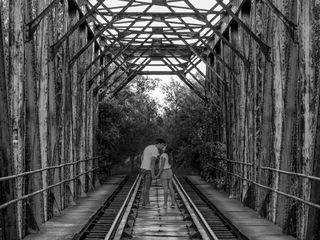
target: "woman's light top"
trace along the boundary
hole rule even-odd
[[[162,153],[160,157],[161,162],[163,159],[165,161],[163,169],[167,169],[171,168],[171,165],[169,163],[169,157],[167,153]]]

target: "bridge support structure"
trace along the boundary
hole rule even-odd
[[[86,72],[86,68],[101,51],[100,44],[96,41],[69,67],[69,62],[76,53],[93,38],[93,34],[86,21],[64,42],[55,55],[51,52],[51,46],[64,34],[70,30],[73,26],[83,15],[86,9],[75,1],[25,1],[20,0],[1,3],[1,32],[0,39],[1,119],[1,169],[0,182],[1,186],[0,197],[1,224],[0,239],[21,239],[30,232],[38,231],[41,224],[61,212],[65,208],[75,203],[76,199],[86,194],[97,182],[98,161],[102,161],[97,148],[95,133],[97,128],[98,114],[98,100],[99,94],[94,93],[93,89],[104,75],[103,71],[95,80],[91,89],[87,89],[87,82],[91,72],[103,65],[105,61],[103,56]],[[4,45],[10,52],[4,53]],[[11,20],[4,22],[4,17]]]
[[[225,1],[217,0],[211,10],[198,9],[187,0],[178,1],[184,6],[175,6],[176,1],[141,1],[127,0],[120,8],[107,7],[107,1],[61,0],[11,0],[1,1],[0,52],[0,151],[0,224],[0,239],[22,239],[28,232],[37,231],[39,225],[73,203],[97,183],[96,172],[100,158],[96,142],[99,99],[112,98],[136,77],[141,74],[175,74],[212,110],[218,95],[219,115],[214,131],[209,131],[208,139],[225,144],[228,153],[222,169],[215,169],[226,181],[225,189],[244,203],[300,239],[311,239],[319,237],[320,196],[317,190],[320,184],[319,165],[319,120],[320,74],[319,53],[320,5],[318,0],[232,0],[226,5]],[[204,76],[197,66],[202,61],[207,68],[205,79],[197,79],[194,70]],[[148,71],[144,68],[149,65],[165,67],[171,71]],[[155,4],[168,9],[165,14],[149,11]],[[139,7],[144,7],[143,11],[126,11]],[[162,27],[154,27],[153,22],[160,23]],[[192,23],[187,20],[187,16],[197,21]]]
[[[319,233],[320,196],[317,192],[320,183],[319,166],[319,105],[320,78],[319,51],[319,19],[317,15],[320,5],[315,1],[272,1],[234,1],[234,6],[242,4],[237,14],[239,20],[244,23],[271,48],[270,59],[263,54],[259,46],[241,26],[237,20],[227,15],[218,23],[219,29],[234,47],[239,50],[250,63],[249,69],[239,60],[225,43],[218,38],[213,39],[210,44],[213,48],[235,72],[240,72],[236,77],[223,68],[213,54],[208,56],[211,65],[219,75],[228,80],[224,86],[211,71],[207,69],[207,81],[214,84],[215,88],[207,88],[208,96],[218,95],[220,112],[217,136],[211,136],[213,140],[222,141],[227,147],[228,159],[225,163],[225,168],[217,170],[217,176],[225,176],[230,197],[236,197],[248,206],[256,210],[262,215],[283,227],[286,232],[296,236],[300,239],[316,239]],[[209,94],[214,91],[218,94]]]

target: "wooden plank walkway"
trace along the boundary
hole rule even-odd
[[[170,206],[170,196],[168,202],[168,207],[165,209],[163,206],[164,199],[163,190],[160,180],[153,180],[150,192],[150,198],[151,208],[142,208],[142,198],[141,196],[137,216],[133,230],[132,239],[135,240],[177,240],[175,239],[183,240],[190,239],[190,233],[188,229],[187,225],[191,225],[191,222],[183,220],[183,216],[181,212],[178,207],[172,208]]]
[[[231,223],[235,226],[246,236],[251,240],[295,240],[296,238],[282,233],[282,229],[277,225],[266,219],[260,217],[257,212],[247,207],[244,207],[241,202],[235,199],[230,199],[226,193],[222,193],[214,189],[211,185],[207,183],[198,176],[188,176],[191,182],[196,185],[198,189],[208,197],[208,198],[224,216],[228,218]]]
[[[109,196],[111,195],[118,185],[124,178],[124,176],[120,175],[112,177],[104,184],[98,187],[93,191],[88,193],[86,197],[81,198],[75,202],[77,205],[69,207],[62,211],[60,215],[51,219],[42,225],[39,233],[29,235],[24,238],[24,240],[67,240],[72,239],[75,234],[80,231],[83,227],[88,221],[98,210],[104,203]]]

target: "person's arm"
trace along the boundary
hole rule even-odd
[[[155,173],[154,172],[155,168],[154,170],[155,167],[156,157],[152,156],[151,159],[151,165],[150,166],[151,170],[151,174],[152,178],[155,178]]]
[[[158,178],[161,174],[163,170],[166,158],[165,160],[165,157],[161,156],[163,157],[160,157],[160,163],[159,172],[156,177]]]

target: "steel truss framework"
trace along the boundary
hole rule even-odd
[[[175,74],[202,99],[206,100],[205,93],[205,83],[198,79],[199,74],[205,79],[205,74],[199,69],[198,65],[201,61],[217,78],[222,83],[226,85],[227,81],[212,67],[209,61],[209,55],[213,55],[220,65],[235,76],[239,75],[216,51],[209,42],[213,40],[217,42],[222,41],[243,62],[246,67],[251,67],[248,59],[227,40],[217,27],[223,17],[227,15],[248,33],[257,44],[267,60],[270,60],[270,49],[237,15],[238,11],[245,0],[239,1],[238,6],[234,6],[232,1],[215,0],[211,9],[199,9],[188,0],[118,0],[114,1],[108,0],[85,0],[77,2],[81,13],[79,21],[70,28],[51,48],[52,58],[56,55],[63,44],[82,24],[88,24],[94,35],[91,40],[74,55],[69,62],[70,69],[78,58],[87,51],[92,44],[99,44],[101,49],[100,54],[94,58],[86,68],[84,74],[90,71],[101,58],[107,56],[107,62],[94,72],[87,82],[88,91],[96,80],[112,63],[118,66],[102,80],[96,88],[95,92],[103,89],[115,95],[133,79],[138,75],[160,75]],[[41,20],[61,1],[53,0],[47,8],[26,26],[26,41],[31,40]],[[295,26],[281,14],[269,0],[264,0],[267,4],[286,25],[293,34]],[[169,69],[165,71],[145,71],[145,66],[150,66]],[[120,71],[122,72],[112,82],[108,83],[112,76]],[[154,11],[155,6],[160,7],[162,11]],[[108,3],[113,3],[111,7]]]

